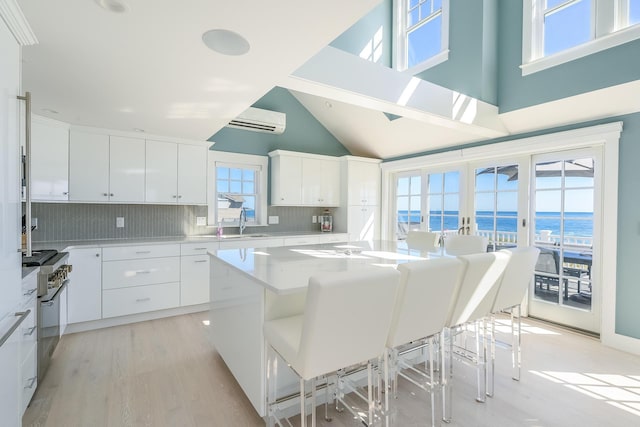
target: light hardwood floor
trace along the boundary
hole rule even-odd
[[[39,387],[23,419],[23,426],[262,426],[265,422],[257,415],[209,341],[206,321],[209,313],[203,312],[64,336],[55,353],[49,372]],[[455,366],[453,426],[640,426],[640,357],[604,347],[595,339],[527,319],[523,343],[524,364],[520,383],[510,379],[510,351],[498,348],[495,397],[482,404],[474,401],[475,375],[472,369],[458,362]],[[428,425],[428,400],[426,395],[407,384],[401,384],[397,410],[397,425],[404,427]],[[347,411],[337,414],[332,411],[333,422],[325,423],[320,416],[320,425],[338,427],[363,425],[351,419]]]

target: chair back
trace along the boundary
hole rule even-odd
[[[492,308],[506,267],[510,257],[509,253],[500,251],[496,252],[467,255],[458,257],[466,264],[466,270],[453,305],[447,326],[456,326],[470,321],[479,319],[489,314]]]
[[[377,357],[383,354],[391,320],[400,274],[395,268],[369,268],[350,272],[324,273],[313,276],[309,279],[298,357],[299,373],[303,378],[308,379]]]
[[[407,246],[411,249],[413,249],[429,251],[434,249],[436,245],[439,234],[425,231],[408,231],[406,239]]]
[[[559,274],[560,269],[559,266],[559,256],[558,252],[550,249],[543,248],[539,248],[539,255],[536,261],[535,266],[535,270],[542,273]]]
[[[526,247],[501,250],[511,255],[504,273],[500,287],[493,307],[492,312],[496,312],[520,304],[525,296],[530,282],[533,277],[535,268],[540,250],[534,246]]]
[[[438,258],[406,263],[398,266],[401,276],[390,329],[387,341],[387,347],[392,348],[422,338],[431,336],[441,331],[447,322],[448,309],[463,276],[465,264],[460,260],[455,258]]]
[[[486,252],[488,241],[486,237],[474,235],[452,235],[450,236],[446,236],[444,240],[444,246],[447,254],[455,256],[466,255]]]

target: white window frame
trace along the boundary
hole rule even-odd
[[[405,72],[412,75],[418,74],[449,59],[449,0],[442,0],[441,17],[442,15],[441,43],[440,52],[424,61],[410,68],[407,68],[407,37],[408,33],[406,28],[407,18],[407,8],[408,0],[394,0],[393,14],[394,16],[394,45],[393,66],[396,70]],[[413,28],[422,24],[418,23]]]
[[[254,169],[256,173],[255,181],[256,191],[255,222],[248,225],[253,226],[267,226],[267,192],[268,170],[268,157],[264,156],[214,151],[209,151],[208,160],[209,176],[212,182],[208,186],[208,224],[211,226],[217,226],[217,177],[216,164],[226,167],[230,166],[247,169]],[[227,222],[220,224],[224,227],[238,227],[238,222]]]
[[[523,76],[531,74],[593,54],[640,38],[640,24],[628,25],[628,13],[627,0],[592,0],[591,26],[592,30],[592,40],[549,56],[543,56],[543,10],[544,0],[523,0],[522,66],[520,66]]]

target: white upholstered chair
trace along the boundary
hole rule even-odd
[[[534,276],[534,272],[540,250],[532,246],[519,248],[500,250],[510,255],[510,259],[503,275],[502,282],[493,305],[492,312],[509,311],[511,315],[511,321],[512,377],[515,381],[520,379],[521,359],[521,304],[527,292],[529,284]],[[489,333],[491,340],[487,379],[487,393],[489,397],[493,395],[494,376],[493,368],[495,357],[495,319],[493,315],[489,324],[491,329]]]
[[[306,425],[306,407],[305,379],[311,383],[312,426],[316,426],[315,405],[316,389],[315,378],[357,364],[366,363],[368,370],[368,424],[372,423],[374,408],[371,359],[382,358],[389,329],[400,273],[392,268],[371,268],[358,271],[320,274],[310,278],[307,294],[304,314],[268,321],[264,324],[264,334],[269,346],[278,353],[299,377],[301,401],[301,427]],[[269,425],[273,425],[274,415],[271,409],[274,400],[270,398],[268,413]],[[271,368],[273,364],[269,362],[268,383],[274,380]]]
[[[486,237],[474,235],[451,235],[445,237],[444,242],[445,251],[448,255],[459,256],[486,252],[488,241]]]
[[[401,276],[390,329],[386,344],[388,349],[385,355],[385,380],[392,379],[394,396],[397,397],[397,376],[401,375],[431,394],[431,417],[432,425],[436,425],[435,417],[436,411],[436,394],[439,390],[439,380],[434,375],[434,364],[437,359],[434,354],[435,345],[434,338],[440,334],[447,320],[450,304],[463,277],[465,264],[456,258],[441,258],[406,263],[398,266]],[[429,355],[429,372],[424,372],[399,359],[399,352],[407,353],[423,348],[426,344]],[[385,397],[385,411],[389,413],[389,388],[387,385]],[[404,375],[403,370],[411,370],[411,377]]]
[[[446,422],[451,419],[451,365],[454,348],[453,335],[462,330],[462,326],[469,323],[482,322],[490,315],[497,294],[502,281],[503,275],[510,257],[508,252],[497,252],[473,254],[457,257],[466,264],[465,273],[451,307],[449,318],[443,331],[442,344],[443,353],[442,358],[443,369],[442,376],[444,392],[444,411],[443,418]],[[476,324],[474,328],[475,336],[475,352],[464,347],[459,353],[462,361],[469,361],[476,365],[478,387],[476,400],[484,403],[486,394],[486,375],[485,346],[481,332],[485,327]]]
[[[435,233],[424,231],[420,231],[412,230],[407,233],[406,241],[407,245],[410,249],[414,249],[426,251],[430,251],[434,250],[438,241],[439,235]]]

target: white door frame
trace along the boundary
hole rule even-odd
[[[455,149],[447,152],[421,156],[382,163],[382,224],[389,224],[391,209],[394,204],[388,190],[391,177],[394,173],[406,170],[448,165],[457,163],[477,161],[489,158],[495,159],[512,157],[595,146],[603,146],[603,179],[601,195],[602,215],[601,251],[608,255],[600,260],[602,287],[601,332],[601,343],[629,352],[640,354],[640,339],[617,334],[615,330],[616,295],[617,225],[618,193],[618,161],[619,140],[622,130],[622,122],[611,123],[519,139],[469,148]],[[382,239],[393,239],[393,234],[389,232],[389,226],[382,229]]]

